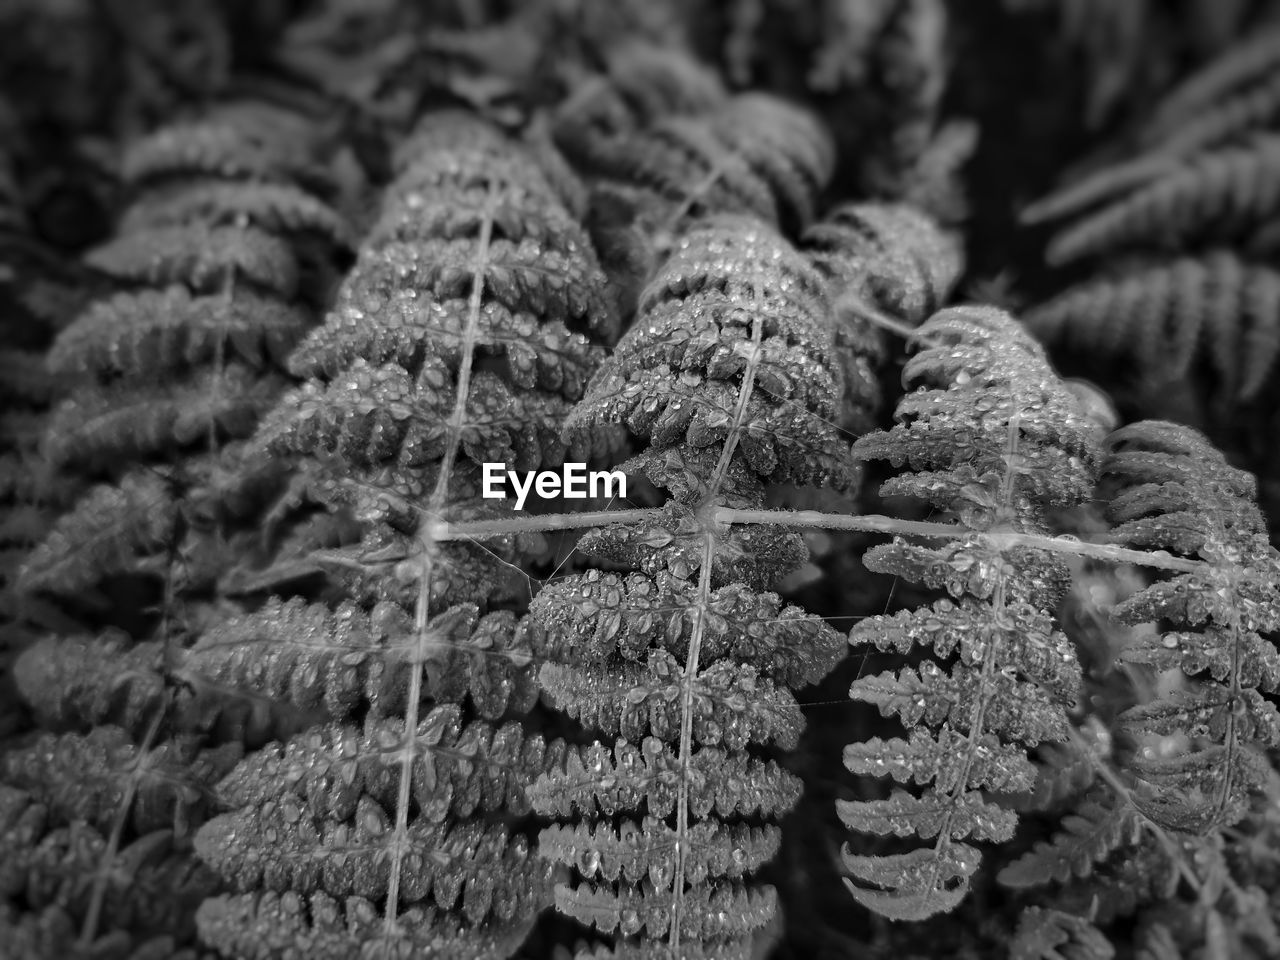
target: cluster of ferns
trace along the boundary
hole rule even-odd
[[[956,301],[963,268],[952,154],[969,149],[964,132],[935,122],[941,95],[926,70],[940,14],[924,0],[894,6],[876,41],[904,67],[902,134],[866,166],[867,196],[832,204],[828,192],[844,147],[807,107],[765,91],[734,92],[686,50],[633,42],[610,48],[550,113],[517,123],[491,103],[419,104],[376,175],[356,178],[342,128],[291,101],[229,100],[130,140],[117,164],[128,198],[109,237],[75,265],[76,295],[26,290],[25,311],[61,315],[52,332],[0,350],[0,618],[0,955],[104,960],[499,958],[749,958],[784,939],[793,882],[777,861],[800,817],[825,823],[820,907],[867,946],[957,920],[1020,960],[1215,959],[1280,956],[1276,759],[1280,754],[1280,553],[1271,545],[1255,482],[1193,427],[1147,419],[1121,426],[1102,393],[1056,373],[1043,341],[1127,357],[1145,376],[1178,379],[1205,361],[1226,404],[1252,401],[1271,383],[1280,283],[1265,257],[1275,246],[1279,42],[1273,33],[1171,93],[1132,158],[1090,174],[1027,211],[1028,221],[1073,218],[1048,246],[1052,262],[1104,257],[1116,268],[1026,312]],[[581,463],[627,475],[629,498],[514,504],[483,496],[484,463],[525,472]],[[797,602],[814,575],[879,606],[843,629]],[[853,703],[841,755],[812,747],[833,676]],[[28,227],[0,151],[0,234],[17,250]],[[484,49],[484,31],[434,40],[443,58]],[[835,44],[813,65],[817,85],[844,83]]]

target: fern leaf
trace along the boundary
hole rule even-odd
[[[1215,251],[1199,257],[1184,257],[1089,281],[1068,290],[1031,311],[1025,320],[1034,332],[1048,343],[1136,363],[1139,372],[1152,381],[1175,381],[1186,376],[1197,359],[1204,357],[1216,374],[1219,392],[1237,401],[1250,401],[1266,384],[1280,352],[1280,273],[1262,264],[1245,262],[1229,251]]]
[[[310,325],[309,315],[299,307],[241,289],[230,295],[192,296],[185,288],[175,286],[164,289],[123,293],[97,303],[62,332],[50,349],[46,362],[52,371],[103,376],[117,374],[132,378],[153,377],[162,372],[201,365],[216,360],[225,352],[252,366],[283,365],[286,356]]]
[[[178,226],[148,228],[114,239],[90,252],[85,261],[91,266],[121,280],[135,281],[158,287],[184,283],[197,291],[217,291],[231,278],[240,278],[284,299],[290,299],[297,292],[299,277],[295,258],[287,242],[264,232],[233,226],[214,227],[192,223]]]
[[[963,771],[966,788],[985,788],[996,792],[1016,793],[1031,789],[1037,772],[1031,762],[1017,745],[1003,743],[994,735],[988,733],[976,747],[970,747],[960,732],[945,727],[933,733],[917,728],[910,731],[909,740],[873,738],[867,741],[847,745],[844,750],[844,764],[850,772],[865,776],[890,776],[899,783],[925,785],[935,780],[942,784],[955,784]],[[966,751],[971,751],[975,758],[962,770],[969,758]]]
[[[0,761],[0,774],[7,784],[27,791],[59,822],[85,821],[106,832],[110,830],[129,780],[136,792],[129,813],[129,826],[139,834],[170,827],[180,830],[210,807],[210,786],[233,766],[240,751],[238,743],[215,751],[196,751],[192,742],[168,741],[148,751],[139,750],[121,727],[99,725],[86,734],[42,735],[28,747],[8,752]]]
[[[331,715],[342,719],[367,702],[383,713],[401,709],[408,681],[411,622],[398,606],[384,601],[366,614],[348,602],[331,611],[325,605],[272,599],[257,613],[225,620],[206,631],[185,657],[188,670],[233,687],[245,687],[305,708],[322,707]],[[515,635],[515,615],[499,612],[480,618],[475,607],[459,606],[435,618],[428,627],[431,655],[426,665],[427,685],[424,690],[437,700],[457,700],[469,695],[487,717],[500,717],[509,706],[527,711],[534,698],[529,651]]]
[[[944,305],[962,269],[961,253],[955,237],[925,214],[908,205],[861,203],[838,206],[804,232],[804,245],[815,265],[834,280],[837,300],[846,293],[899,317],[915,327]]]
[[[877,705],[883,716],[897,715],[908,729],[926,723],[937,735],[853,745],[846,754],[852,769],[923,785],[919,796],[898,790],[887,799],[840,804],[841,817],[856,830],[936,839],[933,845],[882,857],[845,855],[845,864],[865,886],[850,884],[856,900],[893,919],[920,919],[955,907],[964,896],[981,854],[963,838],[1006,840],[1013,834],[1017,815],[988,804],[974,789],[997,779],[1028,783],[1030,763],[1015,745],[1066,740],[1069,730],[1066,707],[1075,701],[1082,677],[1072,644],[1054,629],[1049,615],[1065,587],[1057,561],[1032,549],[985,547],[977,536],[937,549],[897,541],[863,556],[868,568],[947,588],[959,601],[942,600],[926,608],[866,619],[851,630],[850,643],[906,653],[923,647],[948,666],[927,658],[917,666],[854,680],[850,697]],[[1096,432],[1073,396],[1050,370],[1041,349],[1008,317],[990,309],[966,308],[943,311],[920,328],[930,343],[904,369],[904,382],[917,388],[900,402],[894,428],[859,439],[854,454],[888,460],[911,471],[885,482],[883,493],[912,495],[958,515],[961,524],[975,530],[1044,530],[1048,506],[1081,501],[1091,493]],[[956,749],[943,757],[937,745],[950,741]]]
[[[123,478],[118,486],[102,485],[95,487],[66,515],[60,519],[40,545],[33,550],[20,575],[19,587],[28,592],[45,590],[65,594],[73,594],[95,584],[107,576],[136,569],[140,559],[171,543],[177,529],[178,509],[170,486],[163,477],[149,472],[132,472]]]
[[[635,741],[650,733],[667,741],[679,736],[683,717],[689,709],[681,704],[681,689],[691,689],[695,743],[741,750],[749,743],[776,743],[784,749],[794,749],[804,724],[798,708],[787,690],[759,677],[755,666],[720,660],[690,681],[681,679],[679,661],[664,649],[651,652],[645,665],[605,661],[572,666],[544,663],[538,679],[549,701],[586,727]]]
[[[1260,135],[1240,146],[1229,145],[1153,171],[1132,189],[1061,232],[1049,245],[1047,256],[1051,263],[1061,264],[1156,238],[1168,243],[1185,242],[1211,227],[1216,234],[1232,234],[1259,224],[1275,211],[1280,192],[1276,182],[1280,144],[1279,137]]]
[[[1247,794],[1261,786],[1246,753],[1253,746],[1264,748],[1280,743],[1280,713],[1256,688],[1274,689],[1280,660],[1274,645],[1260,635],[1280,627],[1280,554],[1268,543],[1265,521],[1254,500],[1256,488],[1253,477],[1230,466],[1203,436],[1179,424],[1141,422],[1117,431],[1108,438],[1103,472],[1112,482],[1108,514],[1116,541],[1203,558],[1205,568],[1156,582],[1118,605],[1114,614],[1123,622],[1166,621],[1173,629],[1127,653],[1129,659],[1177,668],[1201,681],[1197,688],[1178,690],[1128,710],[1120,719],[1134,731],[1164,735],[1178,733],[1221,748],[1219,762],[1204,764],[1187,761],[1180,767],[1160,770],[1161,794],[1173,800],[1157,816],[1166,823],[1197,824],[1200,831],[1235,822],[1245,813]],[[1179,777],[1188,794],[1179,805],[1173,790]]]
[[[845,877],[845,884],[855,901],[880,915],[892,920],[919,921],[938,913],[955,909],[967,894],[970,880],[980,864],[980,852],[967,844],[954,842],[947,845],[944,853],[920,847],[907,853],[878,856],[860,856],[851,853],[847,844],[842,852],[842,861],[853,877],[863,882],[858,885]]]
[[[367,721],[363,728],[333,725],[300,734],[284,744],[273,744],[245,759],[218,784],[218,798],[225,807],[236,809],[292,795],[304,801],[312,814],[338,819],[352,818],[361,796],[369,796],[386,806],[394,805],[398,788],[398,747],[404,743],[403,724],[393,720]],[[470,817],[478,811],[522,815],[529,811],[523,788],[548,767],[561,762],[566,748],[561,740],[547,744],[540,735],[526,736],[517,722],[497,727],[479,720],[463,723],[460,709],[451,704],[432,708],[419,723],[415,737],[420,749],[414,756],[412,772],[412,798],[428,821],[441,822],[447,817]]]
[[[586,236],[567,211],[562,171],[545,169],[536,155],[494,127],[457,111],[428,114],[395,157],[395,178],[330,316],[300,347],[292,364],[308,381],[279,402],[249,446],[297,463],[296,489],[357,521],[356,537],[306,558],[330,572],[331,593],[347,598],[336,606],[269,600],[258,612],[214,622],[184,655],[183,672],[220,688],[240,688],[365,725],[320,727],[246,761],[227,778],[222,796],[234,809],[207,823],[196,836],[196,849],[241,895],[207,903],[199,921],[209,939],[246,955],[269,955],[278,937],[268,926],[274,913],[320,952],[363,951],[485,956],[511,953],[550,897],[550,865],[535,858],[512,811],[526,809],[523,788],[541,765],[558,766],[563,748],[470,718],[528,711],[535,701],[532,648],[502,592],[508,556],[521,559],[519,537],[488,545],[437,543],[434,521],[492,516],[494,509],[476,502],[480,462],[502,460],[534,468],[563,459],[562,419],[602,348],[616,335],[616,316]],[[328,897],[349,898],[341,921]],[[592,439],[578,447],[590,455],[601,445]],[[290,779],[301,764],[312,774]]]
[[[637,573],[622,576],[591,570],[578,580],[550,584],[535,598],[533,610],[553,609],[569,618],[556,624],[553,647],[546,648],[544,655],[556,661],[589,662],[617,653],[631,660],[643,659],[652,644],[660,644],[678,658],[685,656],[695,624],[692,608],[695,584],[664,572],[653,578]],[[708,605],[709,621],[703,628],[702,650],[715,659],[729,657],[752,663],[762,676],[776,677],[790,687],[816,682],[830,671],[844,653],[845,638],[820,619],[791,606],[785,607],[775,594],[754,593],[739,582],[714,590]]]
[[[305,341],[290,357],[290,369],[297,376],[333,380],[361,359],[373,364],[396,364],[414,377],[430,362],[456,363],[463,346],[469,304],[464,300],[433,301],[404,296],[385,303],[378,311],[368,312],[351,303],[338,306],[322,329]],[[477,345],[493,356],[506,358],[505,379],[524,390],[536,389],[560,394],[571,401],[581,396],[589,377],[603,357],[599,347],[561,322],[542,321],[528,312],[515,312],[496,301],[482,307]]]
[[[197,182],[163,190],[153,190],[130,206],[120,224],[120,232],[126,234],[198,223],[218,227],[231,225],[244,226],[273,235],[316,235],[339,249],[353,244],[351,229],[344,219],[324,202],[291,184],[240,182],[231,183]]]
[[[146,833],[110,852],[107,838],[90,824],[77,820],[63,827],[49,818],[50,811],[24,792],[7,786],[0,788],[0,835],[5,839],[6,861],[1,881],[5,894],[25,900],[28,910],[17,930],[5,928],[7,918],[0,921],[7,949],[15,944],[60,942],[63,950],[56,955],[76,956],[74,943],[93,897],[100,864],[107,857],[101,908],[115,929],[104,941],[129,944],[131,935],[185,943],[192,939],[190,916],[201,899],[217,890],[217,877],[192,859],[168,830]],[[24,956],[51,956],[36,947]]]
[[[140,383],[83,390],[62,403],[50,418],[45,447],[46,454],[56,465],[74,465],[91,470],[109,469],[114,463],[134,461],[211,437],[245,437],[252,433],[260,416],[273,404],[284,381],[279,377],[261,375],[247,367],[235,363],[222,369],[205,368],[185,379],[169,383]]]
[[[1002,869],[996,879],[1005,886],[1021,888],[1089,876],[1097,865],[1107,859],[1115,850],[1138,843],[1141,821],[1136,810],[1130,805],[1099,796],[1084,801],[1076,812],[1063,818],[1061,822],[1062,830],[1050,841],[1040,841],[1030,852]]]

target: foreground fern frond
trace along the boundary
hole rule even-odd
[[[337,606],[271,599],[256,612],[231,617],[202,632],[183,667],[205,681],[321,711],[336,721],[245,759],[218,787],[227,809],[197,833],[197,849],[235,891],[205,903],[197,919],[206,942],[247,957],[273,957],[284,929],[320,955],[501,957],[515,950],[550,897],[550,866],[534,854],[516,818],[528,808],[523,789],[543,770],[560,764],[565,748],[498,720],[530,710],[536,697],[530,642],[516,612],[459,602],[470,596],[491,607],[499,602],[498,570],[520,550],[436,543],[433,533],[440,521],[494,513],[479,501],[478,463],[497,459],[534,468],[560,462],[568,451],[559,434],[570,401],[580,395],[618,325],[588,241],[566,206],[559,185],[525,148],[486,123],[456,112],[429,114],[397,153],[398,174],[324,325],[309,335],[288,363],[307,383],[285,396],[264,421],[251,447],[296,462],[309,494],[331,510],[350,513],[363,529],[362,543],[316,556],[345,570],[336,580],[353,599]]]
[[[756,812],[773,819],[796,800],[796,785],[790,775],[747,754],[750,744],[793,746],[804,723],[788,688],[815,682],[832,668],[843,652],[835,630],[759,589],[799,558],[790,533],[723,529],[708,514],[721,504],[760,505],[765,481],[846,485],[851,478],[846,447],[829,421],[841,396],[841,379],[819,277],[773,231],[756,220],[716,217],[689,231],[641,298],[639,322],[600,369],[569,421],[571,435],[622,422],[648,445],[631,463],[672,496],[667,512],[654,523],[603,529],[586,535],[579,548],[639,570],[624,576],[590,570],[547,587],[534,599],[530,617],[542,630],[540,680],[550,701],[586,728],[615,738],[570,751],[563,764],[541,776],[529,794],[537,811],[566,821],[541,832],[542,854],[573,869],[576,882],[556,887],[557,909],[611,936],[617,957],[745,956],[751,933],[767,923],[774,910],[773,890],[749,885],[747,877],[774,856],[777,828],[752,824]]]
[[[1067,738],[1067,710],[1077,695],[1081,672],[1071,643],[1055,629],[1050,613],[1067,585],[1061,560],[1029,548],[998,549],[985,544],[981,533],[1045,531],[1048,508],[1080,502],[1092,489],[1097,433],[1044,359],[1043,351],[1006,314],[983,308],[956,308],[937,314],[920,329],[931,343],[907,364],[903,379],[918,386],[897,407],[898,426],[860,439],[854,449],[862,457],[884,459],[911,470],[886,482],[881,493],[910,495],[955,514],[975,535],[936,549],[900,540],[867,552],[867,567],[948,590],[952,597],[914,611],[870,618],[852,629],[850,643],[906,654],[918,646],[933,651],[918,667],[859,678],[849,696],[876,705],[884,716],[897,715],[908,729],[925,723],[932,733],[850,747],[845,760],[852,772],[926,785],[919,795],[895,789],[887,799],[838,802],[841,819],[853,830],[883,835],[914,836],[935,842],[903,853],[860,855],[846,849],[843,860],[858,882],[848,884],[858,902],[892,919],[920,919],[957,907],[980,863],[980,851],[963,838],[1001,842],[1011,839],[1018,817],[983,797],[982,789],[1007,790],[1012,784],[1029,786],[1034,775],[1025,750],[1039,743]]]

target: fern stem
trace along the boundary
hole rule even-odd
[[[105,897],[108,876],[120,848],[127,819],[137,793],[138,785],[145,769],[148,753],[158,736],[163,719],[168,712],[172,699],[172,689],[166,685],[153,716],[139,744],[134,766],[126,783],[124,794],[113,816],[112,826],[99,868],[94,875],[93,884],[78,943],[84,948],[89,948],[95,939]],[[171,545],[169,569],[164,581],[160,628],[164,640],[163,661],[168,676],[172,631],[170,622],[174,601],[174,592],[172,569],[177,549],[176,539]]]
[[[697,590],[693,606],[694,614],[684,672],[681,681],[681,725],[678,752],[680,767],[676,808],[676,860],[673,875],[673,899],[669,943],[674,955],[679,956],[680,936],[684,899],[688,828],[689,788],[691,769],[693,699],[708,606],[711,598],[711,576],[717,535],[713,525],[705,530]],[[743,372],[734,414],[715,469],[709,480],[704,505],[710,507],[715,517],[715,498],[728,473],[748,411],[749,402],[760,363],[764,326],[761,314],[757,312],[752,320],[751,349]]]
[[[673,901],[669,934],[669,943],[674,956],[679,956],[680,936],[683,908],[687,850],[689,795],[691,768],[693,693],[699,663],[701,645],[704,633],[705,613],[711,594],[711,571],[714,559],[715,535],[711,530],[705,534],[687,658],[681,684],[681,724],[679,750],[680,766],[676,810],[675,863],[673,873]]]
[[[883,515],[854,515],[807,510],[797,511],[716,507],[713,517],[717,524],[765,524],[856,532],[868,532],[942,539],[977,537],[999,548],[1022,546],[1055,553],[1182,572],[1198,572],[1207,565],[1202,561],[1174,556],[1163,550],[1142,551],[1107,543],[1086,541],[1072,537],[1003,531],[983,532],[957,524],[907,520]],[[633,524],[661,517],[660,508],[540,515],[454,523],[439,521],[432,526],[432,537],[437,542],[490,538],[522,533],[599,527],[615,523]]]
[[[885,330],[907,340],[927,344],[932,342],[915,327],[876,307],[864,299],[846,289],[840,295],[835,304],[836,312],[848,311],[875,327]]]
[[[416,734],[428,635],[428,621],[432,590],[432,570],[436,546],[431,525],[423,525],[419,532],[422,554],[419,583],[414,612],[414,643],[404,721],[405,740],[400,756],[400,768],[386,907],[384,915],[384,948],[395,942],[399,892],[407,834],[413,763],[418,745]],[[438,516],[442,514],[448,499],[450,477],[461,445],[476,345],[478,341],[485,275],[488,265],[496,199],[496,183],[490,180],[477,245],[468,308],[468,319],[460,350],[454,407],[446,423],[448,438],[429,503],[429,513]]]

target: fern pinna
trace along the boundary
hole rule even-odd
[[[1096,430],[1045,361],[1043,350],[1008,316],[990,308],[954,308],[935,315],[918,331],[926,344],[904,369],[904,381],[917,387],[898,404],[896,427],[860,438],[853,450],[863,459],[885,459],[910,471],[886,481],[881,493],[914,497],[954,514],[971,535],[934,548],[899,540],[867,551],[866,567],[945,590],[951,595],[927,607],[863,620],[850,634],[850,643],[908,655],[918,647],[932,653],[915,666],[857,679],[849,694],[913,728],[909,738],[876,739],[848,746],[844,760],[852,772],[921,785],[919,796],[897,788],[885,799],[839,802],[842,821],[858,832],[933,840],[931,845],[879,855],[845,852],[844,861],[858,883],[849,885],[856,900],[893,919],[920,919],[958,905],[979,865],[979,850],[962,839],[1003,842],[1013,836],[1017,816],[983,797],[982,790],[1026,790],[1034,774],[1026,749],[1068,736],[1067,710],[1075,701],[1081,673],[1072,644],[1053,626],[1052,611],[1070,579],[1061,560],[1019,542],[1020,535],[1046,533],[1049,508],[1077,503],[1090,495],[1096,464]]]
[[[590,244],[532,152],[483,122],[459,113],[430,114],[399,152],[399,172],[324,325],[295,350],[289,366],[308,381],[285,397],[263,423],[254,446],[292,459],[313,496],[360,519],[364,539],[325,556],[350,598],[335,605],[278,599],[209,628],[191,650],[185,668],[209,682],[252,690],[327,714],[333,720],[249,757],[218,786],[227,809],[197,833],[197,850],[235,891],[206,901],[197,918],[204,941],[238,957],[268,957],[295,946],[316,957],[388,956],[500,957],[514,952],[550,895],[549,868],[536,857],[517,820],[528,808],[523,789],[541,770],[561,764],[564,748],[503,719],[529,710],[536,698],[530,643],[515,612],[498,607],[498,572],[515,550],[441,544],[435,532],[449,521],[493,514],[479,499],[479,462],[499,461],[530,468],[559,463],[571,450],[559,440],[561,422],[617,327]]]
[[[1264,694],[1280,685],[1280,652],[1262,635],[1280,626],[1280,557],[1267,540],[1252,476],[1232,467],[1193,429],[1166,422],[1139,422],[1115,431],[1104,441],[1101,488],[1116,542],[1198,561],[1191,569],[1154,582],[1115,607],[1114,617],[1127,624],[1159,623],[1168,629],[1139,631],[1120,655],[1121,663],[1147,666],[1165,677],[1154,696],[1142,698],[1143,683],[1134,683],[1134,704],[1117,718],[1124,748],[1111,753],[1077,735],[1063,757],[1043,757],[1041,778],[1060,783],[1070,765],[1082,766],[1084,777],[1072,776],[1073,806],[1056,834],[1001,870],[999,882],[1017,890],[1059,882],[1058,905],[1105,924],[1138,911],[1165,936],[1183,943],[1220,942],[1231,956],[1264,956],[1280,947],[1280,936],[1267,914],[1266,893],[1250,882],[1247,849],[1226,850],[1223,833],[1266,804],[1266,753],[1280,738],[1280,716]]]
[[[847,445],[830,421],[840,402],[840,374],[820,276],[771,229],[758,221],[716,217],[686,233],[643,295],[636,324],[601,368],[568,423],[569,435],[592,434],[619,422],[647,445],[623,466],[670,493],[669,504],[645,522],[605,527],[583,537],[581,551],[632,571],[612,574],[596,569],[549,584],[530,608],[546,661],[538,676],[550,701],[604,739],[571,748],[529,791],[535,809],[560,821],[539,836],[541,854],[571,867],[577,879],[555,891],[558,910],[620,938],[612,948],[617,956],[746,956],[751,933],[767,923],[774,910],[773,891],[744,882],[773,856],[780,836],[772,821],[797,802],[800,784],[775,763],[747,750],[751,744],[794,747],[804,722],[789,689],[821,679],[843,654],[841,639],[830,627],[762,589],[804,557],[797,535],[767,527],[732,528],[717,518],[719,508],[761,506],[766,481],[845,485],[852,478]]]

